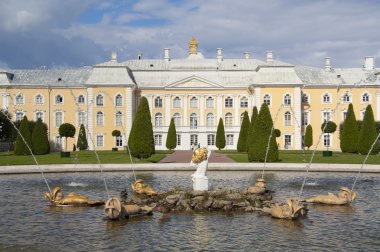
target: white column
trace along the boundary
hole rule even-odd
[[[94,100],[93,88],[89,87],[88,89],[87,87],[87,131],[87,139],[92,139],[92,140],[94,143],[93,144],[89,142],[89,150],[93,150],[93,148],[96,143],[95,144],[96,139],[94,139],[93,124],[93,98]]]
[[[199,126],[204,127],[205,125],[204,120],[205,122],[204,117],[204,109],[205,111],[204,104],[205,97],[206,96],[202,95],[200,97],[200,122]]]
[[[187,101],[188,95],[184,95],[183,98],[183,108],[184,108],[183,112],[184,110],[183,115],[183,125],[184,127],[188,126],[188,112],[187,107],[188,103]]]
[[[295,144],[294,148],[299,150],[302,149],[302,143],[301,128],[297,125],[301,125],[301,89],[299,86],[294,88],[294,100],[293,102],[294,114],[295,120],[298,122],[294,122],[295,128]]]
[[[240,118],[239,109],[239,95],[234,95],[234,115],[235,113],[234,120],[234,126],[239,127]]]
[[[376,121],[380,121],[380,90],[377,90],[376,95]]]
[[[170,103],[171,99],[171,95],[167,94],[166,96],[165,94],[165,116],[164,114],[165,121],[165,125],[163,126],[168,126],[169,128],[171,117],[172,117],[171,114],[171,105]]]
[[[216,103],[217,112],[216,125],[218,125],[220,117],[221,118],[223,118],[222,113],[223,108],[223,104],[222,95],[218,95],[217,98],[217,105]]]
[[[126,122],[125,126],[126,140],[126,144],[128,141],[128,139],[132,125],[133,121],[133,107],[134,109],[133,102],[134,102],[133,95],[133,88],[131,87],[126,87],[125,91],[126,97],[125,103],[126,105],[126,109],[125,114],[126,114],[125,118]]]
[[[7,92],[3,92],[1,93],[2,95],[2,109],[4,110],[8,110],[9,104],[9,93]]]
[[[261,88],[259,87],[255,87],[254,96],[255,106],[256,106],[259,111],[261,107]]]

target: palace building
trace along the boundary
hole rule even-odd
[[[324,68],[294,65],[275,60],[272,52],[268,50],[265,60],[253,59],[247,51],[241,59],[224,59],[221,47],[216,50],[216,58],[207,59],[198,50],[198,45],[194,37],[189,43],[189,56],[184,59],[172,59],[168,48],[164,48],[164,57],[160,59],[143,59],[142,54],[138,54],[137,58],[118,63],[116,52],[112,53],[111,60],[91,67],[68,69],[0,70],[0,108],[10,111],[14,120],[21,120],[25,114],[29,120],[40,118],[48,125],[50,142],[57,149],[62,149],[64,143],[58,135],[58,128],[63,123],[71,123],[77,127],[77,137],[81,123],[86,126],[90,149],[110,150],[114,146],[122,147],[126,144],[139,100],[143,95],[148,99],[151,113],[156,149],[165,149],[166,137],[171,118],[174,118],[177,132],[177,150],[189,150],[192,144],[199,144],[215,150],[216,130],[219,118],[223,119],[225,127],[227,149],[236,149],[242,117],[245,110],[251,115],[253,106],[260,107],[263,102],[268,104],[276,128],[281,130],[281,136],[277,140],[280,149],[302,150],[302,139],[307,125],[311,124],[313,128],[313,141],[315,145],[321,133],[321,124],[327,120],[332,120],[338,125],[343,122],[349,103],[353,103],[355,113],[358,120],[362,119],[367,105],[371,103],[376,121],[380,121],[380,69],[375,69],[373,57],[365,57],[363,66],[355,68],[336,68],[332,66],[330,58],[326,58]],[[318,149],[329,147],[333,150],[339,150],[339,130],[333,134],[323,135]],[[116,129],[120,130],[123,136],[116,139],[110,133]],[[68,149],[75,143],[77,139],[68,139]]]

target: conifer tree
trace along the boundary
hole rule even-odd
[[[246,145],[247,147],[247,151],[249,151],[249,149],[252,144],[252,140],[254,136],[254,131],[253,133],[254,127],[254,125],[257,119],[258,115],[258,111],[256,106],[254,106],[253,109],[251,117],[250,124],[247,136],[247,141]]]
[[[304,146],[305,146],[309,149],[313,144],[313,130],[311,125],[309,124],[306,128],[305,136],[304,141]]]
[[[146,97],[142,97],[135,117],[132,126],[128,141],[129,148],[131,152],[131,155],[137,158],[147,158],[154,154],[155,150],[153,134],[153,130],[150,113],[148,101],[147,101]]]
[[[237,151],[240,152],[247,152],[247,138],[250,125],[250,121],[249,116],[247,111],[245,111],[244,114],[240,130],[239,135],[237,146]]]
[[[217,129],[216,138],[216,146],[219,150],[225,148],[226,144],[225,132],[224,127],[223,120],[224,119],[220,118]]]
[[[360,131],[359,135],[358,148],[358,152],[364,155],[368,154],[372,145],[373,144],[377,137],[376,125],[375,124],[373,113],[371,105],[368,105],[366,109],[362,125]],[[373,149],[370,154],[377,154],[378,152],[378,148],[375,144],[375,146]]]
[[[15,156],[16,155],[31,155],[31,154],[27,145],[31,148],[31,136],[29,128],[29,124],[28,120],[26,116],[25,115],[21,122],[19,129],[19,133],[17,136],[16,143],[14,151]],[[20,135],[21,133],[22,137]],[[24,141],[25,139],[25,143]]]
[[[89,149],[88,148],[88,144],[86,135],[86,131],[84,126],[85,125],[81,124],[79,134],[78,133],[77,147],[80,151]]]
[[[266,103],[263,103],[262,105],[254,127],[254,136],[252,140],[252,144],[250,147],[248,154],[248,159],[250,162],[255,161],[264,161],[265,159],[268,143],[269,140],[269,148],[267,157],[267,161],[272,162],[278,161],[279,154],[276,141],[276,137],[274,133],[272,133],[273,121],[268,107]]]
[[[48,154],[50,151],[50,147],[48,139],[47,128],[47,126],[43,123],[41,119],[39,118],[36,123],[33,130],[31,138],[32,140],[32,148],[33,154],[38,155]]]
[[[358,150],[358,146],[359,132],[353,108],[353,106],[350,102],[348,109],[345,120],[344,119],[343,127],[340,139],[340,147],[342,151],[343,152],[356,153]]]
[[[174,118],[171,118],[171,120],[167,135],[166,143],[166,147],[170,150],[175,149],[177,145],[176,136],[176,129],[174,121]]]

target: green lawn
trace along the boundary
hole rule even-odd
[[[35,156],[39,164],[76,164],[74,163],[83,164],[94,164],[98,163],[94,151],[79,151],[75,152],[71,152],[71,158],[60,158],[60,152],[56,152],[45,155],[37,155]],[[110,163],[130,163],[130,158],[128,152],[124,151],[97,151],[99,158],[100,162],[105,164]],[[30,165],[35,164],[32,156],[16,156],[11,152],[4,152],[0,154],[0,166],[11,165]],[[167,155],[175,151],[156,151],[156,153],[147,159],[140,159],[142,160],[133,159],[133,163],[157,163]]]
[[[317,151],[314,156],[313,163],[329,163],[352,164],[362,164],[366,156],[358,154],[353,154],[338,152],[333,152],[333,157],[323,157],[321,151]],[[279,157],[281,162],[286,163],[308,163],[310,160],[313,151],[305,151],[305,154],[301,151],[280,151]],[[236,151],[231,151],[227,151],[228,157],[237,162],[248,162],[248,157],[246,153],[239,153]],[[369,164],[380,164],[380,155],[370,155],[366,163]],[[222,153],[227,153],[223,152],[218,151],[216,152]]]

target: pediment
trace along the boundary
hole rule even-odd
[[[196,76],[192,76],[175,82],[170,84],[165,87],[167,89],[221,89],[224,87],[220,85],[200,77]]]

